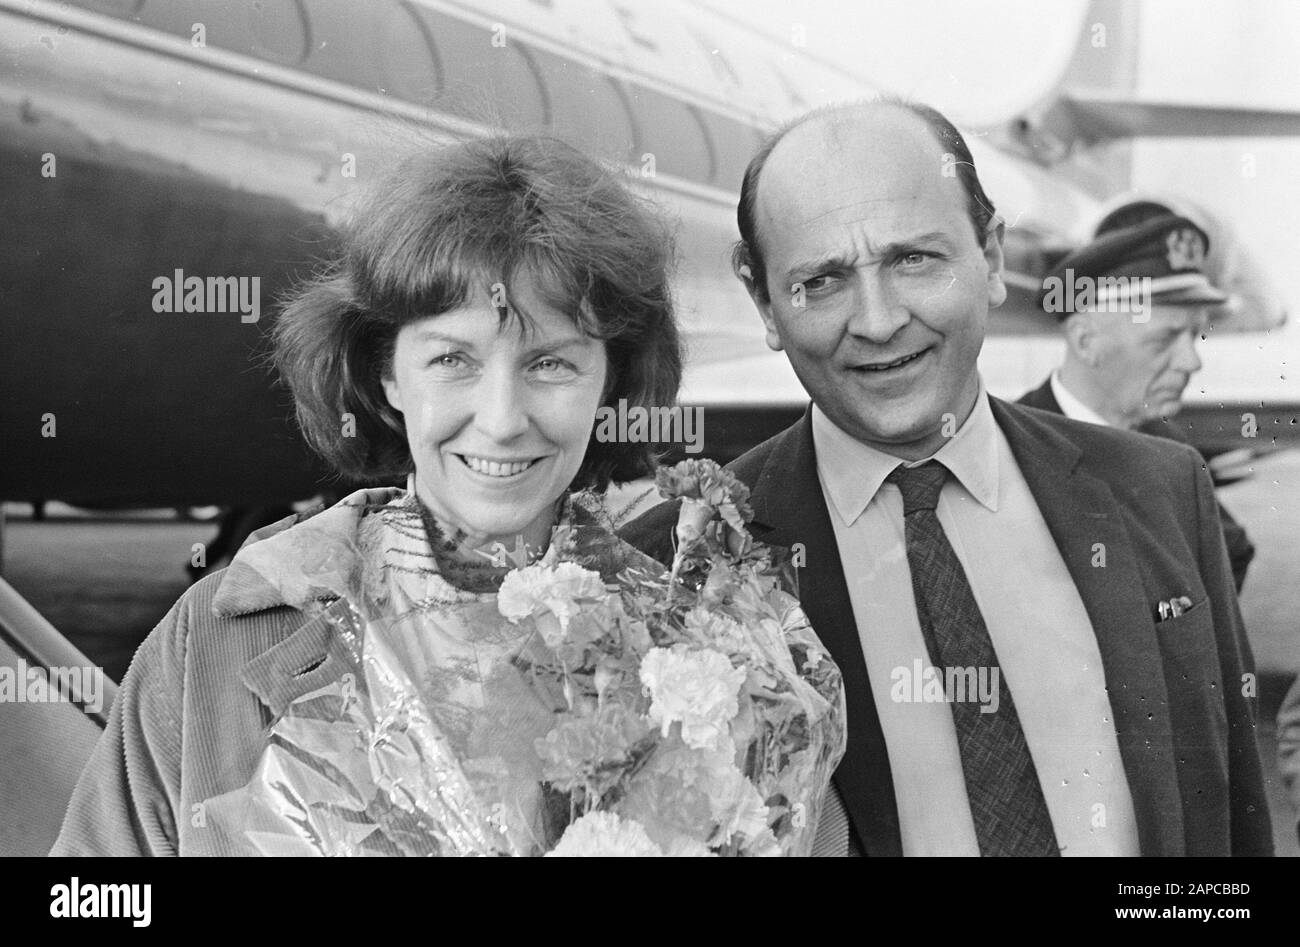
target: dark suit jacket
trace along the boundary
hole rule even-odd
[[[1142,855],[1203,856],[1272,854],[1273,843],[1255,735],[1255,699],[1244,696],[1243,675],[1254,672],[1225,552],[1211,483],[1195,451],[1184,445],[1079,422],[991,398],[992,409],[1075,582],[1098,639],[1119,746],[1137,818]],[[875,706],[831,521],[817,476],[809,412],[800,421],[728,465],[752,490],[754,536],[768,543],[803,547],[806,562],[799,574],[801,601],[810,621],[842,671],[848,706],[848,749],[834,779],[848,810],[857,841],[868,855],[901,855],[901,839],[889,758]],[[661,504],[625,526],[622,536],[662,561],[670,561],[675,504]],[[1156,624],[1156,603],[1182,594],[1195,605],[1181,617]],[[1105,544],[1105,567],[1092,566],[1097,543]]]
[[[1241,591],[1249,565],[1255,554],[1255,548],[1249,539],[1244,528],[1238,524],[1221,504],[1217,504],[1236,590]],[[1017,399],[1017,403],[1058,414],[1064,414],[1052,391],[1049,378],[1040,386]],[[1163,421],[1154,421],[1137,428],[1141,432],[1186,443],[1178,429]]]

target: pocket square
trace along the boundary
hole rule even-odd
[[[1193,607],[1193,601],[1188,596],[1180,596],[1158,602],[1155,617],[1157,624],[1183,615]]]

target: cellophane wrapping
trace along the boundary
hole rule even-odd
[[[845,748],[845,710],[840,675],[797,602],[789,554],[752,541],[746,488],[709,461],[689,461],[659,472],[660,490],[682,502],[671,569],[628,551],[610,529],[592,519],[558,526],[545,558],[509,571],[496,594],[377,607],[366,595],[340,596],[319,613],[333,635],[341,673],[292,701],[270,728],[267,745],[247,786],[210,801],[206,815],[258,854],[382,856],[544,855],[738,856],[809,855],[823,795]]]

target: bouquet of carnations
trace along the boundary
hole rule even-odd
[[[657,473],[661,495],[681,501],[671,570],[631,550],[580,501],[561,522],[543,559],[507,571],[496,595],[452,594],[377,606],[373,595],[341,596],[325,613],[349,653],[350,671],[293,702],[271,729],[271,741],[247,787],[214,801],[216,816],[264,854],[650,856],[805,855],[810,852],[823,794],[845,748],[845,709],[840,674],[790,593],[792,570],[780,551],[755,542],[749,532],[748,488],[711,461],[689,460]]]

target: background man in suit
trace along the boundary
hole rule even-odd
[[[1211,310],[1229,298],[1211,284],[1201,268],[1210,243],[1199,225],[1148,202],[1144,216],[1109,217],[1125,224],[1108,229],[1104,220],[1096,239],[1062,259],[1045,279],[1040,304],[1059,319],[1067,342],[1063,363],[1042,385],[1021,397],[1018,402],[1080,420],[1182,440],[1180,433],[1168,420],[1180,410],[1182,395],[1192,375],[1202,367],[1195,345],[1208,328]],[[1255,550],[1244,530],[1220,504],[1219,511],[1236,587],[1239,592]]]
[[[1300,676],[1293,682],[1280,707],[1277,719],[1278,749],[1278,762],[1284,785],[1297,825],[1297,832],[1300,833]]]
[[[814,626],[842,670],[848,702],[848,745],[818,833],[818,850],[871,854],[1021,854],[1212,855],[1272,853],[1272,843],[1254,729],[1251,665],[1209,482],[1194,451],[1184,446],[1063,419],[988,397],[975,367],[990,309],[1003,301],[1001,231],[962,138],[941,114],[922,106],[885,101],[818,111],[783,129],[750,163],[742,188],[735,266],[763,319],[769,346],[785,352],[814,402],[801,420],[730,465],[752,489],[755,537],[778,546],[802,545],[801,599]],[[654,555],[669,556],[675,508],[665,503],[627,525],[623,535]]]

